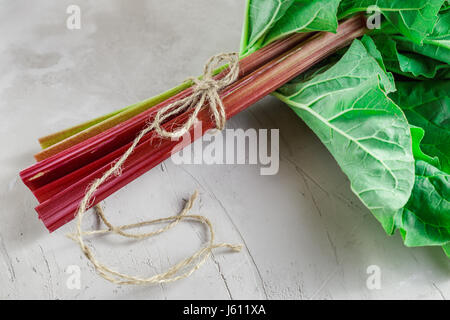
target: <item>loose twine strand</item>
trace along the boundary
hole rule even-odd
[[[194,83],[191,95],[166,106],[157,113],[154,120],[145,127],[137,136],[129,148],[102,177],[95,180],[88,188],[80,204],[76,215],[77,219],[76,232],[67,236],[77,243],[84,254],[93,265],[101,277],[115,284],[134,284],[138,285],[166,283],[184,279],[200,268],[210,255],[213,249],[226,247],[239,252],[243,246],[226,243],[214,243],[215,236],[212,224],[206,217],[199,215],[188,215],[198,195],[197,191],[192,195],[179,215],[119,226],[113,225],[106,217],[102,209],[98,204],[94,207],[97,214],[108,229],[83,231],[82,224],[85,213],[94,199],[95,192],[103,183],[113,175],[117,176],[121,175],[122,166],[135,149],[142,138],[149,132],[153,130],[162,138],[178,139],[188,132],[197,120],[197,115],[207,101],[217,129],[222,130],[226,122],[225,108],[219,95],[219,91],[237,80],[239,73],[239,57],[237,53],[223,53],[210,58],[205,65],[203,75],[200,79],[194,78],[189,79]],[[208,244],[177,264],[171,267],[167,271],[147,278],[130,275],[119,272],[98,261],[90,247],[85,244],[84,237],[94,235],[111,233],[138,240],[145,239],[162,233],[172,228],[183,220],[193,220],[198,221],[207,226],[210,235]],[[162,126],[165,120],[188,109],[192,110],[192,114],[182,126],[173,131],[166,131]],[[144,233],[128,233],[127,230],[165,222],[171,222],[164,227],[152,232]],[[228,64],[228,72],[222,79],[214,79],[214,70],[224,64]]]

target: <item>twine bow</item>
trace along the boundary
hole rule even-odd
[[[173,103],[160,110],[157,114],[153,123],[154,129],[161,137],[168,138],[179,138],[189,131],[195,122],[199,112],[206,101],[208,101],[210,110],[216,124],[216,128],[221,130],[225,127],[226,119],[225,108],[219,95],[219,91],[235,81],[238,77],[239,73],[239,56],[235,53],[226,53],[211,57],[205,65],[203,75],[200,79],[196,78],[191,78],[187,79],[194,83],[192,95]],[[166,119],[183,111],[190,108],[194,110],[189,118],[183,125],[175,131],[169,132],[162,128],[161,125]],[[229,71],[222,79],[214,79],[214,70],[225,63],[228,63]]]
[[[159,110],[154,120],[139,133],[129,148],[102,177],[93,181],[82,200],[76,215],[77,221],[75,233],[68,235],[69,238],[78,243],[83,253],[93,265],[101,277],[115,284],[154,284],[172,282],[188,277],[202,265],[210,255],[213,249],[221,247],[226,247],[239,252],[243,246],[226,243],[215,244],[212,224],[206,217],[198,215],[188,215],[198,194],[197,191],[192,195],[179,215],[120,226],[114,226],[106,217],[100,205],[95,206],[96,213],[107,227],[107,229],[83,231],[82,224],[84,216],[94,198],[95,191],[112,175],[120,175],[122,166],[144,136],[153,129],[160,137],[178,139],[188,132],[195,123],[199,112],[207,101],[209,108],[216,124],[216,128],[220,130],[224,128],[226,121],[225,109],[219,95],[219,91],[235,81],[239,74],[239,56],[235,53],[225,53],[211,57],[205,65],[203,75],[200,79],[190,78],[193,83],[192,94]],[[167,271],[147,278],[129,275],[117,271],[103,264],[97,260],[90,247],[85,244],[84,236],[99,234],[113,233],[124,237],[136,239],[145,239],[162,233],[172,228],[179,222],[186,219],[199,221],[208,227],[210,235],[208,245],[198,250],[194,254],[168,269]],[[192,114],[182,126],[171,132],[165,130],[162,126],[165,120],[188,109],[192,109]],[[130,233],[126,230],[164,222],[171,222],[167,225],[155,231],[146,233]],[[214,79],[214,71],[224,63],[228,64],[228,72],[222,79]]]

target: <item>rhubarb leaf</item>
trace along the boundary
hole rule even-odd
[[[449,64],[432,58],[432,57],[445,59],[445,55],[432,54],[444,51],[433,45],[427,45],[420,46],[415,44],[403,37],[397,36],[378,35],[373,37],[376,44],[382,55],[387,68],[389,71],[415,79],[435,78],[444,79],[448,76]],[[422,55],[427,52],[429,56]]]
[[[241,45],[241,54],[245,55],[252,52],[273,41],[294,32],[325,31],[335,32],[338,20],[360,12],[368,12],[372,7],[376,6],[389,23],[388,27],[393,27],[405,37],[417,44],[422,44],[426,38],[433,34],[433,38],[429,38],[428,41],[437,41],[442,45],[441,35],[445,33],[446,16],[437,18],[445,0],[308,0],[247,0],[247,9]],[[442,26],[435,30],[436,23]]]
[[[425,135],[425,131],[421,128],[416,126],[411,125],[412,147],[413,155],[415,160],[421,160],[429,163],[438,168],[442,167],[441,166],[438,157],[432,157],[428,155],[423,152],[421,144],[423,139]]]
[[[294,2],[294,0],[247,0],[247,9],[244,26],[241,50],[242,54],[248,53],[254,51],[261,46],[252,48],[256,42],[260,41],[275,23],[284,15],[286,11]]]
[[[410,82],[397,82],[397,91],[390,96],[403,110],[410,124],[423,128],[425,133],[421,146],[422,150],[429,156],[438,158],[443,171],[450,174],[450,99],[449,95],[450,89],[450,81],[432,81]]]
[[[433,32],[437,19],[437,15],[446,0],[357,0],[342,0],[339,9],[339,17],[343,18],[357,12],[365,12],[372,6],[377,6],[380,11],[383,15],[398,31],[411,40],[417,43],[421,44],[425,38]]]
[[[423,40],[423,44],[418,44],[401,35],[393,35],[389,24],[385,24],[381,31],[374,32],[379,35],[374,37],[375,42],[382,53],[389,70],[412,78],[419,79],[427,78],[442,79],[449,78],[450,72],[450,11],[443,12],[438,15],[437,22],[431,35]]]
[[[437,43],[442,45],[448,48],[449,44],[448,42],[450,39],[450,10],[446,10],[448,11],[443,11],[439,14],[438,19],[434,28],[433,32],[427,39],[427,40],[432,41],[437,41]]]
[[[353,191],[371,211],[390,235],[394,230],[394,214],[405,205],[409,198],[414,182],[414,163],[410,130],[409,125],[402,111],[386,94],[394,90],[392,82],[378,62],[377,57],[372,56],[365,43],[371,43],[367,36],[363,42],[355,40],[341,60],[329,69],[307,81],[295,79],[290,83],[280,89],[275,95],[290,106],[318,136],[335,158],[343,171],[349,178]]]
[[[295,32],[327,31],[336,32],[338,23],[337,16],[337,12],[340,0],[294,0],[290,1],[282,0],[247,0],[247,11],[241,45],[241,55],[246,55],[278,39]]]
[[[442,247],[444,251],[448,258],[449,257],[450,259],[450,243],[446,243],[448,244],[443,245],[443,247]]]
[[[406,246],[441,246],[450,244],[450,175],[441,171],[430,164],[420,160],[416,162],[416,174],[414,187],[412,191],[410,199],[403,209],[399,210],[395,218],[395,225],[399,229]]]
[[[414,53],[399,53],[398,56],[400,68],[406,75],[416,79],[422,79],[426,78],[431,79],[447,79],[448,75],[449,65],[446,63],[442,63],[436,60],[424,58],[425,57]]]
[[[341,0],[296,0],[280,19],[275,23],[266,36],[264,40],[264,45],[294,32],[300,32],[323,31],[336,32],[338,24],[337,17],[337,11],[340,1]]]

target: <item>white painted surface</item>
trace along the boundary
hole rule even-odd
[[[63,236],[74,227],[72,223],[49,236],[33,209],[37,202],[18,178],[18,172],[33,163],[32,154],[39,150],[35,138],[151,96],[177,84],[188,76],[199,74],[206,59],[215,53],[238,50],[244,0],[98,1],[76,0],[82,11],[82,29],[70,31],[65,28],[66,8],[75,1],[50,1],[0,0],[0,143],[2,150],[0,159],[0,298],[68,299],[72,298],[155,299],[245,298],[306,299],[450,298],[449,263],[439,248],[409,249],[403,246],[399,236],[387,237],[377,222],[352,193],[347,180],[330,155],[310,130],[283,104],[270,96],[228,122],[228,128],[280,128],[280,172],[274,176],[260,176],[258,166],[235,165],[211,166],[191,165],[177,166],[168,160],[108,199],[104,204],[108,215],[117,223],[174,215],[181,207],[184,201],[196,187],[202,195],[193,210],[213,220],[218,241],[244,243],[243,253],[214,252],[214,256],[190,278],[173,284],[150,287],[115,286],[98,277],[74,243]],[[160,271],[189,254],[205,241],[205,229],[195,224],[184,223],[159,238],[134,244],[108,237],[94,241],[100,257],[121,271],[139,275],[149,275]],[[381,290],[369,290],[366,285],[367,267],[375,264],[381,269]],[[68,290],[66,268],[77,264],[81,269],[81,290]]]

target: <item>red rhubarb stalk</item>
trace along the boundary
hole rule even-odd
[[[73,172],[99,159],[123,146],[133,140],[137,134],[145,125],[149,121],[151,121],[158,111],[163,107],[177,100],[185,97],[192,93],[192,89],[189,88],[164,102],[120,124],[44,160],[24,170],[20,174],[22,179],[27,186],[33,191],[40,188]],[[290,49],[309,36],[309,34],[295,34],[277,42],[277,44],[270,45],[244,58],[240,62],[240,76],[241,78],[276,57]],[[216,77],[221,78],[226,74],[227,69]]]
[[[346,46],[354,39],[365,33],[365,23],[361,17],[355,17],[344,22],[340,25],[336,34],[328,33],[320,33],[303,43],[229,86],[221,92],[221,97],[225,106],[228,119],[281,86],[340,48]],[[155,132],[150,132],[146,138],[141,142],[123,165],[121,175],[112,177],[99,187],[94,195],[95,199],[90,205],[94,205],[168,158],[173,150],[180,147],[181,141],[174,141],[159,138]],[[111,166],[113,162],[108,159],[108,163],[73,184],[69,187],[51,197],[35,208],[49,230],[53,231],[73,219],[79,204],[85,193],[86,189],[93,180],[102,176]],[[199,114],[198,118],[202,123],[203,133],[215,126],[211,118],[207,105]],[[165,129],[170,129],[185,121],[189,116],[190,112],[186,112],[171,120],[164,125]],[[191,128],[191,137],[194,129]]]
[[[67,135],[71,132],[76,132],[76,134],[67,137],[66,139],[52,145],[35,155],[36,160],[41,161],[81,143],[91,138],[95,141],[98,139],[98,135],[107,130],[115,127],[130,119],[136,124],[138,129],[134,128],[131,133],[133,136],[143,126],[142,122],[142,118],[148,117],[155,114],[162,106],[186,96],[192,93],[191,84],[186,84],[170,90],[171,96],[167,99],[161,100],[160,96],[149,99],[148,107],[145,101],[142,106],[138,108],[130,107],[130,109],[123,110],[99,123],[95,123],[95,125],[79,132],[74,131],[75,128],[70,129],[39,139],[41,144],[51,143],[58,137]],[[306,33],[292,35],[271,44],[263,48],[244,58],[240,62],[240,77],[243,77],[274,58],[292,48],[310,35]],[[215,77],[222,78],[228,70],[224,70]],[[138,119],[133,117],[143,112],[142,116]],[[115,135],[119,134],[113,129],[110,134]]]

